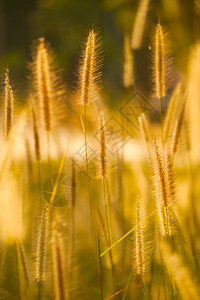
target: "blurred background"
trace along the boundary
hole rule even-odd
[[[16,87],[17,91],[20,95],[26,95],[27,81],[27,66],[31,58],[30,52],[33,41],[43,35],[50,43],[56,54],[58,67],[59,65],[63,71],[63,80],[68,89],[72,88],[74,84],[74,73],[77,68],[77,62],[81,49],[81,45],[85,39],[89,28],[93,25],[98,29],[102,37],[102,41],[104,53],[103,80],[104,94],[108,93],[108,97],[111,105],[119,101],[123,94],[122,78],[123,60],[123,32],[128,29],[132,30],[133,25],[139,2],[138,0],[29,0],[0,0],[0,71],[3,72],[5,67],[9,66],[11,73],[11,77]],[[148,53],[151,44],[153,28],[159,19],[169,33],[169,39],[171,43],[172,54],[176,52],[176,57],[174,57],[174,64],[179,73],[184,73],[187,66],[188,51],[192,43],[200,38],[200,0],[152,0],[150,6],[143,39],[143,46],[137,58],[136,64],[144,71],[141,79],[144,85],[150,75],[149,66],[149,62],[151,57]]]

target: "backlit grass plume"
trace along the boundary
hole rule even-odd
[[[105,123],[104,116],[103,112],[100,112],[99,117],[99,134],[100,152],[100,176],[104,178],[107,174],[107,162],[106,149],[105,132]]]
[[[141,213],[141,209],[139,201],[139,199],[137,199],[136,206],[136,229],[135,236],[136,234],[135,241],[135,254],[136,258],[135,260],[136,264],[135,269],[137,275],[139,276],[143,276],[145,272],[145,260],[144,241],[144,229],[142,217]]]
[[[43,208],[40,219],[39,227],[37,235],[36,246],[36,252],[35,271],[35,277],[37,281],[44,281],[46,278],[46,265],[47,251],[49,232],[49,222],[50,206],[48,205]]]
[[[40,38],[37,46],[36,51],[33,71],[34,71],[36,93],[39,100],[41,114],[45,130],[50,131],[52,127],[52,103],[53,99],[54,87],[52,67],[52,59],[51,54],[50,54],[44,38]]]
[[[5,137],[6,141],[9,137],[12,129],[13,123],[13,117],[14,103],[14,99],[12,87],[11,88],[9,77],[9,70],[7,69],[5,73],[5,86],[4,90],[5,90],[4,94],[5,104],[5,116],[4,114],[5,120],[5,126],[4,124],[5,130]]]
[[[123,74],[123,83],[124,87],[128,87],[127,88],[133,85],[134,80],[133,75],[133,56],[131,50],[131,46],[130,39],[128,34],[125,34],[124,37],[124,57]]]
[[[165,79],[166,73],[165,59],[166,51],[165,37],[164,34],[163,29],[160,23],[159,22],[156,26],[155,31],[154,51],[154,84],[155,88],[156,96],[158,99],[162,99],[166,94],[166,77]]]
[[[141,47],[142,38],[144,30],[146,18],[148,10],[150,0],[140,0],[140,2],[136,16],[135,22],[133,28],[132,37],[131,46],[133,50],[138,49]]]
[[[153,149],[152,154],[152,158],[153,180],[155,192],[156,204],[161,230],[162,236],[168,236],[172,234],[172,230],[171,223],[172,223],[170,209],[174,202],[174,184],[172,170],[172,164],[170,158],[166,155],[164,153],[161,149],[158,142],[157,138],[154,136],[152,140],[152,145]]]
[[[100,72],[100,68],[102,64],[102,60],[100,57],[100,44],[98,36],[98,34],[92,29],[89,33],[85,46],[82,53],[82,57],[81,57],[79,70],[78,77],[79,80],[78,85],[78,98],[79,98],[82,105],[89,105],[91,101],[93,101],[95,97],[97,94],[98,88],[98,84],[100,77],[101,73]]]

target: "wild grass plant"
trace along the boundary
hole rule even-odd
[[[146,20],[149,10],[149,0],[141,0],[132,30],[124,30],[124,43],[121,47],[124,54],[122,83],[124,87],[124,95],[135,95],[123,108],[133,105],[126,115],[119,115],[122,110],[111,111],[105,102],[102,83],[103,47],[99,32],[91,27],[85,40],[77,69],[77,83],[72,94],[67,95],[53,52],[44,37],[40,38],[34,43],[32,59],[29,70],[29,88],[24,106],[16,106],[16,94],[7,68],[5,72],[4,89],[2,93],[1,128],[0,185],[0,290],[1,299],[55,299],[59,300],[72,299],[157,299],[164,300],[179,299],[196,300],[200,298],[199,284],[200,280],[200,218],[199,185],[200,173],[199,169],[200,141],[199,137],[200,121],[199,87],[200,69],[200,45],[198,41],[189,53],[188,70],[184,77],[174,81],[174,88],[169,91],[167,84],[173,80],[173,71],[167,35],[160,19],[152,32],[152,48],[150,79],[152,83],[152,96],[144,100],[136,84],[137,73],[135,66],[136,53],[142,46]],[[71,111],[67,108],[66,101],[70,101]],[[134,116],[134,125],[130,117]],[[138,97],[143,100],[137,102]]]

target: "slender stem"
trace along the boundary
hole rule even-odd
[[[162,146],[164,149],[164,144],[163,129],[163,119],[162,104],[163,99],[161,96],[160,101],[160,116],[161,132],[162,142]],[[167,225],[167,237],[168,241],[170,239],[169,226],[169,221],[168,212],[168,208],[166,205],[165,209],[166,209],[165,213],[166,211]]]
[[[193,219],[195,229],[196,227],[197,229],[198,221],[197,223],[197,218],[195,206],[195,197],[194,193],[195,189],[195,171],[194,173],[191,159],[191,154],[189,150],[188,151],[189,168],[190,171],[191,183],[190,193],[191,197],[191,208]]]
[[[75,220],[74,211],[74,207],[71,207],[70,214],[70,229],[69,234],[70,238],[69,247],[69,256],[68,265],[69,269],[68,276],[68,281],[73,287],[74,279],[74,267],[73,269],[74,261],[74,255],[76,250],[75,249]],[[70,299],[73,299],[73,291],[71,290],[69,291]]]
[[[17,262],[18,272],[17,272],[19,280],[21,277],[21,273],[19,269],[19,261],[21,265],[22,264],[20,252],[20,241],[17,241],[15,242],[17,255],[16,258],[17,256]],[[23,300],[24,296],[24,291],[26,291],[27,300],[30,299],[30,288],[29,284],[26,284],[26,285],[22,291],[23,291],[23,295],[22,297],[22,293],[21,291],[22,287],[20,283],[20,279],[19,281],[19,285],[20,295]],[[23,272],[24,280],[26,275],[25,274],[23,270]]]
[[[168,206],[165,207],[166,211],[167,225],[167,238],[170,243],[170,237],[169,224],[169,219]]]
[[[47,150],[48,164],[48,170],[50,175],[51,173],[51,150],[50,145],[51,147],[50,142],[50,134],[48,130],[47,132]]]
[[[98,254],[99,271],[100,286],[101,296],[101,300],[105,299],[103,297],[103,281],[102,268],[101,261],[100,252],[101,254],[100,246],[99,235],[97,238]]]
[[[149,298],[150,294],[149,290],[145,281],[142,275],[141,280],[142,278],[142,283],[144,294],[146,297],[147,298]]]
[[[191,181],[190,189],[191,207],[191,214],[190,213],[189,217],[192,216],[191,219],[191,223],[190,227],[192,227],[192,233],[190,229],[190,237],[191,235],[190,241],[192,250],[192,254],[193,254],[196,266],[199,267],[199,264],[197,256],[195,241],[192,237],[192,234],[194,237],[194,229],[198,231],[199,225],[198,219],[197,218],[195,200],[195,192],[194,194],[195,188],[195,179],[196,179],[194,170],[193,169],[191,158],[191,154],[189,148],[188,151],[189,168],[190,176],[190,183]]]
[[[87,174],[88,172],[88,160],[87,145],[87,106],[85,103],[84,108],[84,130],[85,146],[85,154],[86,168]]]
[[[162,128],[163,117],[162,104],[163,98],[161,98],[159,99],[160,105],[160,118],[161,126]]]
[[[42,208],[42,204],[41,189],[41,173],[40,166],[40,162],[38,159],[37,164],[38,178],[38,189],[39,203],[40,201],[39,205],[39,209],[41,213]]]
[[[134,271],[131,271],[129,276],[128,279],[125,289],[125,292],[124,292],[122,300],[125,300],[128,292],[128,288],[130,284],[132,278],[133,272]]]
[[[93,230],[94,230],[95,227],[93,215],[93,208],[91,199],[91,195],[89,179],[89,175],[88,160],[87,142],[87,106],[85,103],[84,108],[84,132],[85,148],[85,157],[86,171],[88,178],[87,182],[88,188],[89,201],[90,209],[90,214],[92,226]],[[95,232],[96,234],[96,231]]]
[[[103,186],[104,201],[105,207],[105,212],[106,222],[108,234],[108,242],[109,248],[111,245],[111,224],[109,212],[108,195],[107,188],[106,183],[107,185],[106,179],[104,176],[102,180]],[[114,266],[112,254],[112,250],[110,248],[109,252],[110,260],[112,271],[113,287],[115,293],[116,290],[115,282],[116,280],[116,274]]]
[[[21,299],[21,292],[20,283],[19,268],[18,257],[17,242],[15,242],[15,250],[16,264],[16,270],[17,282],[19,294],[19,299]]]
[[[86,170],[88,178],[87,182],[88,190],[89,201],[90,211],[91,225],[94,236],[95,243],[97,254],[97,259],[99,262],[100,257],[100,253],[98,253],[98,242],[96,226],[94,219],[93,212],[93,208],[91,194],[89,176],[88,158],[87,143],[87,104],[85,104],[84,107],[84,131],[85,149],[85,158]],[[103,297],[102,292],[102,288],[101,271],[99,267],[99,280],[101,297]]]
[[[41,298],[41,292],[42,288],[41,281],[39,281],[38,284],[38,300],[42,299]]]
[[[160,119],[161,133],[161,137],[162,145],[164,148],[164,144],[163,129],[163,113],[162,104],[163,98],[160,98]]]
[[[3,273],[5,260],[7,251],[7,240],[4,245],[3,251],[1,255],[0,268],[0,298],[1,300],[3,296],[2,294],[2,290],[4,289],[2,289]]]

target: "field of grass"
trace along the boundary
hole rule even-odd
[[[184,62],[187,72],[180,74],[175,70],[167,27],[162,25],[162,20],[154,24],[151,43],[148,47],[150,54],[149,84],[151,91],[144,94],[137,85],[138,74],[137,57],[143,42],[143,36],[147,27],[146,20],[149,13],[149,0],[140,0],[131,30],[124,31],[124,43],[121,47],[124,56],[122,81],[124,88],[124,98],[112,108],[107,102],[102,82],[103,74],[102,70],[104,55],[101,34],[94,26],[89,29],[85,40],[79,43],[83,45],[75,71],[76,83],[70,93],[62,79],[62,72],[56,61],[56,53],[44,36],[33,43],[32,58],[28,63],[29,74],[28,79],[29,88],[27,98],[19,106],[17,90],[7,67],[4,73],[1,107],[0,204],[0,299],[35,299],[80,300],[108,299],[196,300],[200,299],[200,156],[200,42],[196,42],[188,52],[188,60]]]

